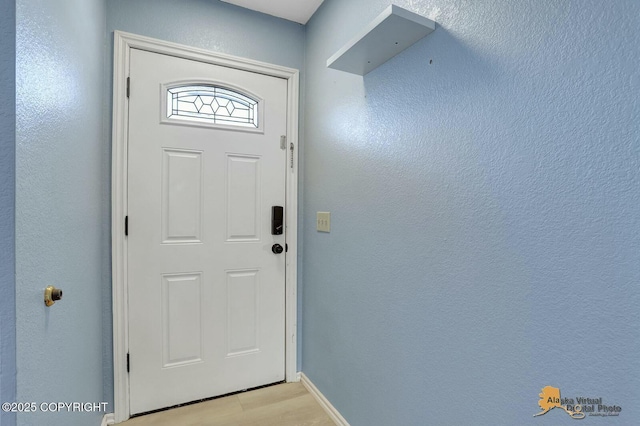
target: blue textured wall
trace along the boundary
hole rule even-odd
[[[0,99],[4,99],[3,106],[0,110],[0,402],[15,401],[16,393],[16,343],[15,328],[16,324],[15,309],[15,51],[15,2],[11,0],[0,0]],[[0,425],[10,426],[15,424],[15,414],[0,411]]]
[[[640,2],[633,0],[598,1],[540,0],[512,1],[396,0],[397,4],[434,19],[439,25],[434,33],[363,78],[326,68],[325,60],[390,4],[388,0],[327,0],[307,26],[306,61],[306,128],[305,219],[313,225],[316,211],[332,211],[332,233],[320,234],[310,226],[305,230],[302,369],[353,426],[424,425],[541,425],[574,424],[567,414],[556,410],[534,420],[540,388],[547,385],[560,387],[564,397],[591,396],[622,407],[620,418],[601,419],[608,424],[637,425],[640,408],[640,157],[640,73]]]
[[[177,1],[173,0],[140,0],[133,2],[125,0],[108,0],[107,5],[107,30],[111,37],[114,30],[119,30],[192,46],[299,69],[303,68],[304,56],[304,26],[288,21],[252,11],[218,1],[200,0]]]
[[[108,187],[109,167],[108,146],[103,137],[103,112],[105,32],[105,6],[102,0],[73,1],[17,0],[17,45],[16,202],[17,340],[18,402],[103,402],[102,347],[102,290],[108,283],[104,279],[109,257],[108,244],[110,236]],[[18,425],[82,426],[99,424],[104,413],[65,413],[18,414]],[[43,303],[43,290],[48,284],[63,288],[64,299],[48,309]]]
[[[139,0],[134,2],[123,0],[108,0],[107,5],[107,29],[110,47],[107,53],[108,61],[107,81],[105,97],[108,101],[106,112],[105,121],[111,124],[113,40],[113,31],[118,30],[183,44],[302,70],[304,63],[304,48],[305,26],[217,1],[193,0],[182,1],[168,0]],[[106,394],[108,398],[112,398],[113,390],[111,308],[111,289],[109,285],[104,294],[105,328],[105,374]],[[111,140],[110,127],[106,136],[107,140]]]

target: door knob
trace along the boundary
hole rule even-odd
[[[44,301],[46,306],[52,306],[57,300],[61,300],[62,296],[62,290],[58,289],[53,286],[49,286],[45,289],[44,296]]]
[[[284,248],[279,244],[274,244],[272,247],[272,252],[275,254],[281,254],[284,250]]]

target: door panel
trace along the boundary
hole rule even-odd
[[[228,347],[227,356],[238,355],[254,352],[259,350],[258,338],[258,313],[260,309],[258,293],[259,281],[259,270],[244,270],[242,271],[227,271],[228,318],[227,325]]]
[[[170,149],[164,148],[163,153],[162,186],[162,240],[163,244],[180,243],[202,243],[203,178],[202,161],[202,151],[194,151]]]
[[[261,158],[253,156],[232,154],[227,154],[227,174],[226,178],[227,186],[227,212],[226,219],[227,241],[260,241],[260,231],[259,220],[261,215],[260,208],[260,172]]]
[[[271,246],[276,243],[284,245],[285,235],[271,235],[271,206],[285,204],[286,151],[280,149],[280,136],[286,134],[287,80],[194,61],[133,49],[130,58],[131,95],[129,102],[128,201],[129,206],[128,271],[130,378],[130,405],[132,414],[143,412],[284,380],[284,342],[285,254],[272,254]],[[232,118],[234,107],[245,108],[228,92],[220,90],[220,98],[186,95],[179,99],[188,114],[198,115],[203,110],[212,117],[215,109],[224,107],[221,123],[172,119],[167,116],[176,112],[168,106],[167,86],[175,92],[176,84],[216,83],[253,96],[258,109],[242,110]],[[259,128],[247,123],[234,127],[233,120],[242,120],[259,123]]]
[[[204,329],[202,322],[202,310],[200,305],[202,292],[202,273],[197,273],[185,274],[166,274],[162,276],[162,302],[163,368],[202,361],[202,337]]]

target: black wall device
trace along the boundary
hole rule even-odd
[[[272,235],[279,235],[283,234],[283,206],[272,206]]]

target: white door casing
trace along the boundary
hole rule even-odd
[[[297,71],[253,62],[117,32],[114,77],[113,267],[114,273],[114,377],[116,422],[124,420],[131,414],[279,380],[286,374],[287,381],[297,381],[295,361],[295,259],[297,194],[296,185],[297,162],[288,148],[297,133]],[[246,87],[248,92],[259,96],[264,87],[273,86],[282,96],[265,95],[262,106],[266,112],[280,110],[282,117],[264,115],[264,128],[252,133],[179,125],[160,124],[158,106],[140,107],[132,100],[130,105],[120,92],[129,67],[132,73],[132,97],[154,98],[155,104],[162,104],[161,84],[188,79]],[[286,184],[286,236],[270,236],[270,205],[283,205]],[[269,139],[277,147],[272,153],[256,151],[255,138]],[[146,66],[145,73],[153,74],[163,69],[171,70],[150,82],[135,75],[135,69]],[[252,214],[238,214],[240,206],[262,212],[258,223],[251,230]],[[153,362],[136,363],[136,354],[146,351],[161,357]],[[290,245],[287,257],[270,253],[274,242]],[[280,163],[279,171],[262,183],[255,178],[274,168],[268,161]],[[154,390],[156,402],[135,402],[145,393],[144,386]],[[286,285],[268,287],[274,276],[286,274]],[[130,215],[131,235],[123,239],[124,215]],[[245,315],[235,316],[226,309],[227,302],[245,310]],[[132,354],[131,382],[125,372],[127,350]],[[250,330],[255,325],[255,336],[229,334],[228,330]],[[224,336],[224,345],[213,345],[206,335]],[[186,378],[190,385],[177,392],[176,377]],[[280,134],[288,134],[287,151],[280,151]],[[155,320],[160,327],[153,333],[140,332]],[[201,377],[216,376],[200,387],[194,383]],[[193,191],[174,190],[186,183],[193,183]],[[188,219],[185,224],[166,222],[170,217]],[[231,201],[228,208],[219,208],[220,197]],[[197,69],[192,75],[179,69],[182,65]],[[139,288],[132,283],[143,281],[146,273],[148,283]],[[136,260],[136,268],[126,264],[132,255]],[[172,187],[174,206],[166,202]],[[164,384],[174,388],[164,393],[159,390]],[[271,311],[262,309],[268,303],[276,307]],[[246,199],[247,190],[259,198]],[[127,186],[139,195],[133,200]],[[151,145],[137,144],[146,137]],[[133,122],[146,115],[137,128]],[[127,310],[127,304],[144,308]],[[218,146],[218,154],[213,154],[211,145]],[[144,191],[146,185],[155,185],[155,189]],[[182,400],[170,399],[177,393]],[[140,220],[145,211],[150,217]]]

